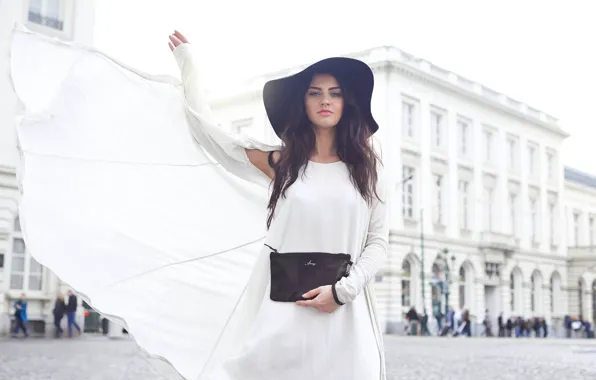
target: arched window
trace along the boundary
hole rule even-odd
[[[584,286],[585,288],[584,282],[581,278],[578,282],[578,291],[579,311],[578,309],[579,316],[583,317],[584,307]]]
[[[550,282],[550,309],[552,314],[557,314],[560,312],[561,294],[561,280],[560,276],[558,272],[554,272],[551,277]]]
[[[466,296],[466,271],[463,265],[462,265],[459,270],[459,275],[458,279],[459,285],[459,308],[462,309],[465,307],[467,301]]]
[[[538,315],[542,313],[542,277],[539,271],[535,270],[531,277],[531,311]]]
[[[404,259],[402,266],[402,276],[401,285],[402,289],[401,300],[402,307],[408,307],[412,306],[411,271],[412,266],[408,259]]]
[[[510,309],[512,313],[515,309],[515,277],[513,271],[510,275]]]
[[[512,313],[522,313],[522,301],[523,297],[522,290],[522,276],[521,272],[519,268],[515,268],[510,275],[510,307]]]

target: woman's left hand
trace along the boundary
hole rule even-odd
[[[173,34],[169,35],[169,38],[170,42],[168,43],[169,47],[172,52],[176,49],[175,48],[182,44],[189,43],[189,42],[185,36],[181,33],[179,31],[175,31]]]
[[[308,306],[313,307],[317,309],[322,312],[331,313],[336,310],[340,306],[335,301],[332,294],[331,285],[325,285],[327,286],[322,286],[315,289],[311,290],[303,295],[304,298],[309,298],[316,297],[311,300],[297,301],[296,304],[300,306]]]

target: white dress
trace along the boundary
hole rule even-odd
[[[298,306],[293,303],[275,302],[270,300],[268,286],[261,308],[247,338],[236,354],[208,379],[219,380],[253,380],[274,379],[297,380],[368,380],[379,379],[380,361],[375,335],[365,297],[361,295],[332,313],[323,313],[311,307]],[[299,176],[297,180],[288,190],[286,199],[280,199],[266,243],[280,252],[310,252],[350,253],[353,258],[359,255],[366,240],[370,216],[369,207],[350,181],[348,169],[344,163],[340,162],[326,164],[309,162],[304,176]]]
[[[180,78],[150,75],[124,65],[91,47],[65,43],[16,27],[10,42],[10,75],[20,112],[16,133],[21,157],[16,173],[21,196],[18,213],[28,251],[36,260],[55,273],[101,314],[125,326],[140,347],[153,357],[163,360],[186,379],[328,379],[385,380],[384,353],[371,280],[384,263],[388,242],[386,202],[375,202],[368,208],[349,183],[343,164],[310,164],[305,182],[299,181],[290,189],[288,200],[281,200],[273,227],[268,233],[265,222],[270,180],[247,159],[245,148],[272,151],[280,148],[243,136],[228,134],[216,125],[200,89],[200,73],[186,43],[173,51],[182,73]],[[347,304],[330,315],[288,304],[274,303],[268,299],[269,260],[266,242],[280,250],[322,250],[354,254],[352,273],[337,284],[338,297]],[[380,183],[379,194],[384,199],[386,187]]]

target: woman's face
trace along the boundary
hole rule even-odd
[[[305,95],[305,108],[307,116],[311,123],[317,128],[323,129],[334,128],[338,123],[342,116],[344,105],[344,98],[338,82],[334,76],[327,74],[315,74],[312,79],[309,87]]]

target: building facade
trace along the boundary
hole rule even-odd
[[[8,335],[12,322],[14,300],[24,293],[28,301],[29,328],[33,334],[50,334],[54,331],[52,311],[57,292],[66,293],[68,285],[59,280],[53,273],[38,263],[29,253],[26,248],[19,222],[18,209],[20,194],[17,187],[16,168],[18,157],[15,130],[15,112],[17,104],[7,75],[1,75],[0,80],[0,156],[0,336]],[[31,30],[64,40],[91,44],[93,39],[94,9],[94,1],[56,0],[25,0],[21,1],[3,0],[0,4],[0,51],[7,52],[11,32],[15,23],[21,23]],[[0,57],[0,72],[9,73],[9,56],[3,53]],[[79,308],[78,320],[80,325],[83,320],[83,309]]]
[[[596,234],[596,177],[570,168],[565,168],[566,192],[566,206],[565,213],[567,222],[568,248],[568,279],[569,311],[570,315],[590,321],[596,322],[596,248],[595,244]]]
[[[439,311],[444,313],[446,304],[456,309],[468,309],[475,326],[482,324],[487,310],[494,327],[500,312],[506,317],[544,317],[558,335],[563,317],[574,310],[578,291],[576,278],[575,263],[582,268],[585,263],[571,258],[568,248],[569,231],[565,227],[570,210],[565,196],[569,186],[574,186],[565,176],[562,147],[568,134],[560,128],[556,118],[519,101],[393,47],[381,47],[350,55],[368,63],[375,73],[375,89],[372,102],[373,111],[381,127],[376,136],[392,186],[390,249],[387,265],[378,274],[375,281],[382,324],[388,333],[403,333],[405,313],[412,307],[429,314],[431,327],[437,326],[433,317]],[[266,116],[261,97],[262,86],[267,80],[297,72],[305,65],[252,79],[240,90],[216,89],[208,94],[216,117],[221,127],[271,142],[277,142]],[[586,276],[583,280],[584,308],[588,310],[592,277]],[[584,196],[596,201],[592,188],[583,191]]]

